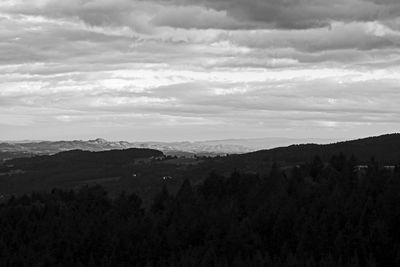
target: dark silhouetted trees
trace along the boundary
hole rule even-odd
[[[134,194],[121,194],[111,199],[101,186],[84,187],[77,191],[54,190],[49,193],[37,193],[11,198],[0,204],[0,266],[321,266],[400,266],[400,170],[386,169],[379,165],[377,160],[371,160],[365,173],[358,173],[355,158],[341,154],[332,156],[328,164],[317,157],[308,164],[280,169],[277,163],[273,165],[269,175],[264,176],[253,173],[242,173],[235,171],[228,177],[213,172],[201,183],[195,186],[186,178],[176,194],[171,194],[165,185],[147,208],[143,207],[141,198]]]

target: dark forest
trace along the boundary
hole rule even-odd
[[[197,185],[191,185],[190,179],[185,179],[177,193],[169,193],[166,180],[163,187],[154,197],[150,205],[145,206],[137,195],[122,193],[115,197],[108,196],[106,190],[100,186],[87,186],[77,190],[54,189],[47,193],[35,193],[8,198],[0,206],[0,266],[7,266],[328,266],[400,266],[400,172],[397,167],[385,166],[373,158],[364,166],[360,166],[356,158],[337,154],[324,163],[317,155],[310,162],[284,169],[274,164],[267,175],[234,171],[229,175],[220,175],[217,170],[210,173],[207,178]]]

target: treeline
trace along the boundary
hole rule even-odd
[[[54,190],[50,193],[38,193],[11,199],[0,205],[0,266],[319,266],[400,266],[400,174],[398,169],[387,170],[372,159],[367,168],[357,172],[357,159],[339,155],[333,157],[328,164],[315,157],[311,163],[284,170],[274,165],[269,175],[263,176],[233,172],[230,177],[224,177],[213,172],[199,185],[193,187],[187,179],[176,195],[171,195],[165,186],[154,199],[151,207],[145,210],[139,196],[122,194],[116,198],[109,198],[105,190],[99,186],[83,188],[77,191]]]

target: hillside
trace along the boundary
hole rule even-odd
[[[30,193],[34,191],[47,191],[56,187],[68,189],[75,189],[85,185],[101,184],[107,187],[110,192],[118,192],[123,191],[125,187],[132,188],[143,187],[134,183],[132,173],[134,166],[148,167],[149,162],[155,161],[159,158],[163,158],[164,154],[160,151],[148,149],[128,149],[126,150],[115,150],[95,152],[75,150],[64,152],[49,156],[48,155],[8,160],[0,170],[0,182],[1,194],[7,195],[12,194]],[[156,170],[148,169],[156,174]]]
[[[292,145],[287,147],[281,147],[268,150],[262,150],[238,156],[241,160],[252,161],[258,161],[263,160],[269,162],[274,161],[286,163],[299,163],[311,160],[316,155],[320,156],[324,161],[328,161],[332,155],[342,153],[348,156],[354,155],[360,162],[368,162],[373,156],[383,162],[390,164],[397,164],[400,160],[400,134],[395,134],[391,134],[348,141],[323,145],[313,144]]]

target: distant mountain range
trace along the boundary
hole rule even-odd
[[[269,137],[271,138],[247,139],[234,139],[188,142],[137,142],[115,141],[110,141],[100,138],[93,140],[84,141],[80,140],[66,141],[19,141],[17,142],[7,141],[0,143],[0,152],[17,153],[21,153],[39,155],[53,154],[64,151],[73,150],[101,151],[118,149],[141,148],[146,148],[159,150],[168,155],[191,157],[195,155],[204,156],[212,156],[230,154],[241,154],[264,149],[308,142],[323,143],[329,142],[329,140],[323,139],[308,139],[279,138]]]

